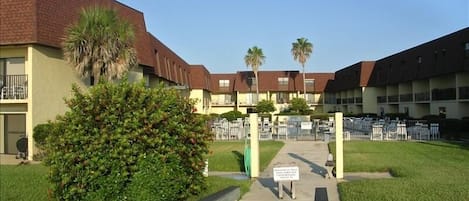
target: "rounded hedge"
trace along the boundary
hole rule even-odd
[[[101,83],[92,87],[86,92],[80,91],[78,87],[73,86],[73,97],[65,101],[70,110],[63,115],[58,117],[56,122],[57,126],[56,132],[47,138],[46,151],[48,155],[44,163],[51,168],[49,178],[52,184],[51,192],[57,200],[137,200],[128,196],[127,188],[136,185],[132,182],[141,180],[139,175],[143,175],[164,181],[173,182],[167,185],[179,188],[174,190],[178,194],[167,196],[182,200],[191,194],[198,194],[205,186],[205,179],[202,174],[204,166],[204,156],[208,151],[208,144],[211,138],[203,116],[194,114],[193,102],[187,98],[181,96],[179,92],[174,89],[167,89],[162,86],[150,89],[146,88],[143,83],[129,84],[126,80],[116,84],[108,83]],[[145,170],[149,166],[154,169],[165,171],[165,167],[178,167],[182,171],[176,171],[168,175],[161,175],[157,171],[152,173]],[[147,156],[151,156],[161,160],[156,164],[147,164]],[[172,160],[166,160],[167,156],[172,156]],[[161,196],[155,193],[155,197]]]

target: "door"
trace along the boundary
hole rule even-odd
[[[17,154],[18,152],[16,145],[16,142],[22,137],[26,135],[26,118],[25,114],[7,114],[9,115],[4,115],[3,121],[4,137],[3,139],[4,151],[5,154]]]

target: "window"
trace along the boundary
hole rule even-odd
[[[249,87],[250,86],[251,87],[256,85],[256,78],[254,77],[249,77],[247,81],[249,82],[247,83]]]
[[[289,102],[289,94],[286,92],[279,92],[277,93],[276,102],[280,104],[287,103]]]
[[[465,45],[465,56],[468,57],[469,57],[469,42],[466,42]]]
[[[319,101],[315,100],[315,94],[309,93],[307,93],[306,96],[306,102],[309,104],[317,104],[318,102]]]
[[[306,79],[305,82],[306,86],[309,87],[314,87],[315,81],[314,79]]]
[[[249,93],[247,94],[246,95],[246,103],[249,105],[257,104],[257,94],[255,93]]]
[[[404,114],[407,116],[409,116],[409,107],[404,107]]]
[[[278,84],[281,85],[288,85],[288,77],[279,77],[278,80]]]
[[[420,64],[422,63],[422,58],[423,57],[419,56],[417,58],[417,63]]]
[[[224,88],[225,86],[225,88],[229,87],[230,83],[229,80],[219,80],[219,86],[220,88]]]
[[[442,118],[446,118],[446,107],[440,107],[438,108],[439,112],[439,117]]]

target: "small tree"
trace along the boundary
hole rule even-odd
[[[306,99],[300,98],[294,98],[291,100],[291,104],[290,109],[299,113],[300,114],[305,115],[303,114],[308,114],[309,107],[308,106],[305,100]]]
[[[263,113],[268,113],[276,111],[276,109],[274,105],[273,101],[266,100],[262,100],[261,102],[260,100],[256,106],[256,110],[257,112],[262,114]]]
[[[208,153],[208,146],[211,136],[202,115],[194,114],[193,102],[181,96],[179,92],[174,89],[167,89],[162,86],[150,89],[145,88],[144,83],[130,84],[125,80],[117,84],[101,83],[89,89],[88,93],[81,92],[76,86],[72,87],[73,97],[65,101],[70,110],[56,120],[57,129],[47,138],[46,149],[48,155],[44,163],[50,168],[49,180],[52,184],[51,191],[56,200],[138,200],[145,195],[131,190],[137,189],[143,192],[150,192],[156,197],[164,197],[168,200],[184,200],[190,194],[196,194],[204,188],[205,180],[202,174],[202,170],[205,166],[204,161],[204,155]],[[177,189],[166,190],[145,189],[157,186],[170,186]],[[147,161],[148,159],[160,167],[157,171],[146,171],[153,168]],[[150,178],[155,181],[144,186],[139,185],[146,182],[145,178]]]
[[[99,81],[101,75],[107,80],[111,80],[116,78],[120,79],[128,70],[128,69],[137,65],[137,58],[135,49],[133,48],[134,32],[131,24],[123,20],[118,17],[117,11],[110,9],[95,6],[88,8],[82,10],[78,22],[70,26],[66,31],[66,35],[63,42],[64,59],[75,68],[76,71],[83,77],[91,76],[95,81]],[[91,86],[95,82],[91,78]]]

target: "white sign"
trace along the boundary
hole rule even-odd
[[[273,168],[273,171],[274,181],[295,181],[299,180],[299,168],[296,166],[292,167],[277,167]]]
[[[301,129],[304,130],[311,130],[312,128],[312,122],[301,122]]]

